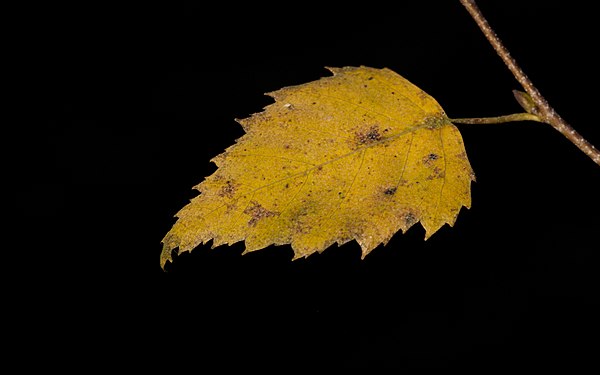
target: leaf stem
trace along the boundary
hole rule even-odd
[[[550,125],[562,134],[597,164],[600,165],[600,151],[585,139],[563,119],[556,112],[533,84],[517,63],[503,44],[477,6],[475,0],[460,0],[461,4],[464,6],[495,50],[501,58],[536,106],[536,110],[534,114],[543,122]]]
[[[494,117],[474,118],[464,118],[450,119],[451,123],[470,124],[497,124],[509,122],[520,121],[532,121],[543,122],[538,116],[528,113],[517,113],[508,115]]]

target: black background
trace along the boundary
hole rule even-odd
[[[244,133],[234,119],[250,116],[272,101],[263,93],[330,75],[325,66],[389,67],[432,95],[451,117],[496,116],[520,111],[510,91],[520,88],[458,0],[321,4],[291,3],[269,5],[191,2],[130,6],[66,6],[32,10],[28,39],[21,75],[29,104],[16,134],[26,142],[27,157],[17,159],[19,192],[14,201],[22,234],[10,257],[11,283],[28,288],[15,292],[14,315],[25,318],[12,347],[23,354],[39,348],[42,363],[63,367],[81,363],[87,368],[128,366],[200,373],[209,369],[381,369],[546,368],[597,365],[600,303],[598,293],[600,168],[548,125],[525,122],[483,126],[459,126],[476,176],[470,210],[463,209],[454,227],[445,226],[425,243],[420,224],[397,236],[362,260],[356,242],[293,262],[290,246],[271,247],[242,257],[243,244],[213,249],[208,244],[176,257],[163,273],[159,265],[162,238],[174,223],[174,214],[196,194],[191,188],[216,169],[210,160]],[[593,144],[600,145],[596,94],[598,64],[593,16],[580,1],[480,1],[480,7],[518,62],[556,110]]]

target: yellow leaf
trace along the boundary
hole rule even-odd
[[[338,246],[354,239],[361,245],[363,258],[379,244],[386,244],[397,231],[405,231],[419,221],[425,229],[427,239],[445,224],[453,225],[462,206],[471,207],[470,186],[474,176],[458,129],[451,123],[441,107],[433,98],[392,70],[363,67],[328,68],[334,74],[309,83],[284,88],[267,94],[276,100],[262,111],[239,121],[246,133],[212,161],[218,166],[216,172],[194,187],[201,193],[175,215],[179,218],[162,241],[161,267],[171,260],[172,250],[189,251],[211,240],[213,247],[245,241],[245,253],[273,245],[291,244],[295,259],[322,251],[337,242]]]

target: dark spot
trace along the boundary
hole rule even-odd
[[[440,156],[434,153],[431,153],[429,154],[423,158],[423,163],[427,165],[430,165],[435,161],[441,158],[440,157]]]
[[[389,188],[385,188],[383,192],[386,195],[394,195],[396,193],[397,189],[397,187],[387,187]]]
[[[289,188],[289,183],[286,183],[285,186],[285,188]]]
[[[309,213],[307,208],[303,207],[297,212],[293,215],[292,224],[292,231],[299,234],[306,234],[310,232],[312,228],[308,222],[307,217]]]
[[[373,77],[372,76],[367,79],[369,80],[373,80]]]
[[[229,180],[227,181],[226,181],[225,185],[221,187],[220,191],[218,193],[219,196],[223,197],[232,198],[236,190],[236,188],[233,183]]]
[[[359,131],[355,132],[356,140],[359,144],[371,144],[378,141],[382,139],[382,135],[380,133],[378,125],[371,125],[367,130],[363,131]]]
[[[248,222],[248,226],[255,226],[258,221],[262,219],[278,215],[279,213],[267,210],[256,201],[251,201],[249,206],[242,212],[252,217],[250,219]]]
[[[290,145],[289,144],[285,144],[284,147],[284,149],[289,149],[290,147]]]
[[[440,168],[436,166],[437,167],[434,167],[432,174],[427,177],[426,180],[431,180],[445,177],[445,175],[444,171]]]
[[[378,130],[376,127],[372,127],[366,134],[366,138],[370,141],[376,141],[381,139],[381,135],[380,135]]]
[[[369,86],[366,84],[364,84],[363,87],[365,87],[365,88]]]
[[[390,93],[393,95],[395,95],[395,92],[393,91]]]

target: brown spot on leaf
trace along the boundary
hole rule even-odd
[[[307,234],[312,230],[312,226],[309,214],[314,211],[314,206],[315,202],[308,200],[310,201],[305,201],[303,205],[301,206],[291,214],[291,232],[298,234]]]
[[[234,184],[231,180],[227,180],[224,186],[222,186],[218,193],[219,196],[222,197],[232,198],[233,197],[236,190],[236,186]]]
[[[440,168],[436,166],[435,168],[434,166],[432,173],[425,179],[428,180],[432,180],[445,177],[445,172]]]
[[[292,231],[297,234],[307,234],[311,231],[312,227],[307,221],[306,219],[307,213],[306,212],[299,214],[292,222]]]
[[[270,211],[266,209],[256,201],[251,201],[249,206],[244,210],[244,214],[251,216],[251,218],[248,222],[248,226],[255,226],[258,221],[264,218],[275,216],[279,214],[278,212]]]
[[[397,187],[393,186],[394,187],[388,187],[384,189],[383,193],[386,195],[390,196],[395,194],[397,190]]]
[[[379,127],[376,123],[365,130],[360,130],[355,133],[355,139],[357,143],[361,145],[374,143],[382,139],[382,136],[380,132]]]
[[[440,156],[434,153],[430,153],[423,158],[423,163],[428,166],[432,164],[432,163],[440,158]]]

